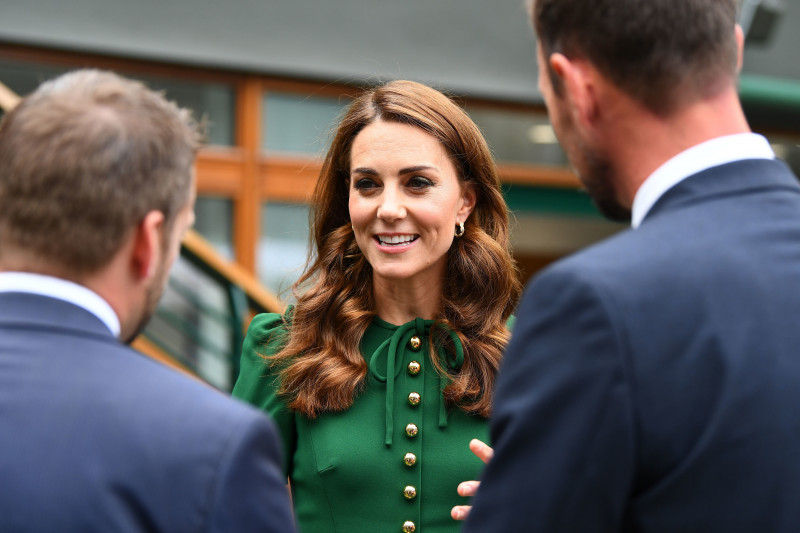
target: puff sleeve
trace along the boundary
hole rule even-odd
[[[279,397],[277,393],[280,384],[278,374],[270,365],[268,357],[278,352],[287,341],[288,331],[284,316],[276,313],[264,313],[253,317],[243,344],[239,376],[233,389],[232,395],[266,412],[273,420],[278,427],[283,447],[283,472],[286,477],[290,471],[294,452],[296,447],[297,435],[294,413],[288,408],[283,398]]]

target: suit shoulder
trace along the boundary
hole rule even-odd
[[[639,248],[638,239],[632,230],[624,230],[619,233],[562,258],[549,265],[538,274],[537,278],[559,277],[564,276],[580,278],[588,278],[605,273],[618,272],[625,270],[630,263],[628,260],[633,250]]]
[[[565,276],[592,283],[599,281],[611,284],[633,285],[639,282],[650,284],[656,279],[669,278],[676,270],[675,265],[691,259],[696,256],[698,248],[703,248],[705,241],[694,239],[672,221],[665,223],[651,223],[635,229],[626,229],[604,240],[587,247],[550,265],[540,273],[539,277]]]
[[[241,418],[263,418],[263,414],[197,378],[191,377],[137,352],[133,349],[123,348],[128,352],[125,365],[117,370],[125,373],[127,379],[115,385],[120,393],[126,395],[137,408],[135,412],[139,413],[153,424],[171,425],[185,428],[207,426],[223,426],[234,423]]]

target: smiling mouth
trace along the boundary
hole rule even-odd
[[[413,242],[419,238],[419,235],[400,235],[388,236],[376,235],[375,238],[381,245],[388,246],[400,246],[407,245]]]

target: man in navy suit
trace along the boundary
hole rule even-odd
[[[86,70],[67,74],[43,85],[6,116],[0,128],[0,526],[2,532],[292,532],[293,525],[288,496],[280,471],[279,445],[272,425],[262,414],[137,353],[120,342],[132,340],[154,310],[183,235],[193,222],[194,191],[193,164],[198,132],[187,113],[141,85],[106,72]]]
[[[538,42],[540,86],[555,130],[582,182],[603,212],[619,220],[630,216],[633,228],[548,267],[527,288],[500,374],[491,431],[494,454],[487,467],[466,525],[466,532],[799,532],[800,521],[800,186],[789,168],[775,158],[767,140],[751,133],[738,100],[737,81],[744,38],[736,23],[737,0],[535,0],[532,13]]]

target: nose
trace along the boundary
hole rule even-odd
[[[403,204],[401,195],[396,191],[391,188],[387,187],[381,197],[377,214],[378,218],[388,222],[395,221],[404,218],[406,215],[406,210]]]

